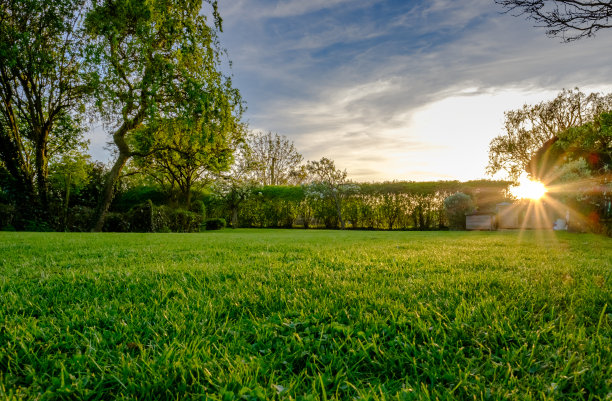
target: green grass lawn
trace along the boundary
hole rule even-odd
[[[378,232],[275,230],[226,230],[199,234],[136,234],[0,233],[0,399],[134,399],[287,400],[538,399],[612,399],[612,239],[590,235],[545,233]]]

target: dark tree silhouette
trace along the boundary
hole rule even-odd
[[[496,3],[504,7],[507,12],[517,15],[526,15],[528,19],[534,20],[539,26],[547,28],[547,35],[554,37],[560,37],[563,41],[570,42],[585,37],[591,37],[599,30],[603,28],[612,28],[612,1],[580,0],[495,0]]]

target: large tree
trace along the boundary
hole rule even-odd
[[[612,28],[612,1],[608,0],[597,1],[593,0],[496,0],[496,3],[501,5],[509,12],[524,15],[533,20],[540,26],[545,27],[549,36],[560,37],[565,41],[571,41],[586,37],[591,37],[599,30],[605,28]]]
[[[530,171],[530,164],[533,157],[547,142],[554,142],[558,133],[577,126],[593,121],[596,116],[605,111],[612,109],[612,94],[604,95],[598,93],[584,94],[577,89],[572,90],[563,90],[555,99],[534,105],[524,105],[521,109],[505,112],[505,133],[493,139],[490,144],[489,151],[489,162],[486,172],[492,175],[503,169],[511,179],[517,179],[524,172]]]
[[[85,3],[81,0],[62,0],[52,1],[30,0],[5,0],[0,6],[0,158],[11,176],[17,199],[17,206],[22,209],[38,205],[44,213],[49,213],[48,184],[48,165],[50,157],[77,147],[82,131],[78,122],[78,108],[89,89],[83,67],[83,53],[82,24]]]
[[[97,231],[101,230],[105,215],[113,196],[113,189],[126,162],[136,154],[128,139],[133,133],[144,126],[155,126],[160,121],[179,119],[187,125],[197,126],[203,119],[221,125],[225,121],[237,118],[235,110],[226,98],[238,96],[238,92],[232,87],[231,80],[220,72],[221,52],[216,31],[221,29],[221,20],[217,12],[217,1],[205,0],[213,9],[214,23],[212,27],[201,12],[202,0],[93,0],[93,9],[87,17],[86,24],[93,45],[90,53],[99,66],[100,86],[96,95],[100,112],[112,129],[112,137],[117,149],[117,157],[109,174],[97,212],[93,229]]]

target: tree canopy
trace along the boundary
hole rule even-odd
[[[215,19],[212,27],[201,13],[202,1],[156,0],[149,1],[141,0],[94,0],[92,10],[87,16],[86,25],[92,45],[90,53],[92,59],[97,61],[100,84],[96,93],[98,110],[112,128],[113,141],[118,151],[117,157],[109,174],[96,216],[94,229],[99,231],[113,196],[113,189],[125,164],[136,153],[128,137],[144,126],[157,127],[164,121],[180,119],[182,124],[196,130],[202,124],[207,125],[211,133],[217,134],[234,130],[243,110],[242,102],[238,90],[233,88],[231,80],[220,71],[221,51],[216,32],[220,27],[221,21],[216,12],[216,1],[207,1],[212,6]],[[163,132],[152,129],[151,136]]]
[[[612,109],[612,94],[604,95],[597,93],[585,94],[577,88],[573,90],[562,90],[555,99],[534,105],[525,105],[519,109],[506,112],[504,126],[506,131],[492,140],[489,149],[489,162],[486,172],[492,175],[502,170],[506,172],[510,178],[516,180],[523,172],[530,172],[530,163],[535,154],[549,141],[554,141],[558,133],[594,120],[596,116],[605,111]]]
[[[81,141],[82,130],[79,119],[84,97],[92,88],[83,65],[84,45],[82,27],[83,16],[86,11],[84,2],[80,0],[60,0],[51,2],[36,0],[6,0],[0,8],[0,159],[11,175],[14,191],[19,199],[16,205],[26,213],[31,213],[37,209],[46,214],[50,213],[48,197],[48,169],[49,159],[60,152],[76,147]]]

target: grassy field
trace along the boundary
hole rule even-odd
[[[258,230],[226,230],[199,234],[118,234],[0,233],[0,399],[126,399],[295,400],[548,399],[612,400],[612,239],[590,235],[545,233],[369,232]]]

